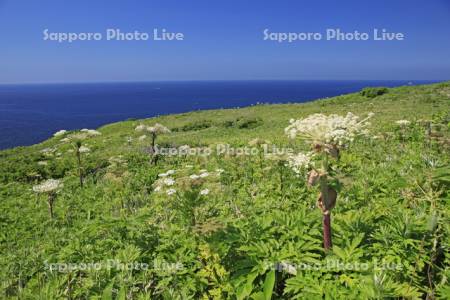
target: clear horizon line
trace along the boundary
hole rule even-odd
[[[173,82],[224,82],[243,81],[241,82],[250,81],[344,81],[408,81],[412,82],[416,81],[429,82],[440,82],[449,81],[450,79],[191,79],[175,79],[171,80],[120,80],[98,81],[59,81],[37,82],[0,82],[0,85],[4,86],[9,85],[41,85],[74,84],[109,84],[132,83],[150,83]]]

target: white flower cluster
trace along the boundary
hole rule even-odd
[[[89,136],[97,136],[102,134],[99,131],[90,129],[82,129],[81,132],[83,132],[87,134]]]
[[[61,136],[67,133],[67,131],[65,130],[61,130],[57,131],[54,135],[56,137]]]
[[[304,170],[308,169],[313,164],[312,159],[314,155],[312,154],[314,153],[296,153],[298,154],[293,154],[288,156],[287,159],[287,166],[291,168],[296,174],[299,174]]]
[[[169,177],[165,178],[163,180],[164,185],[169,186],[173,186],[175,184],[175,180]]]
[[[191,180],[192,179],[195,180],[201,178],[205,178],[209,176],[210,175],[208,171],[207,173],[207,170],[200,170],[198,176],[197,174],[193,174],[189,176]]]
[[[166,195],[170,195],[168,196],[175,194],[176,192],[176,190],[172,188],[170,189],[168,189],[166,193],[168,194]]]
[[[204,188],[204,185],[206,183],[214,182],[224,171],[223,169],[216,169],[215,172],[209,172],[205,169],[201,169],[203,170],[199,170],[198,174],[193,174],[188,171],[186,175],[186,170],[174,171],[176,170],[169,170],[164,173],[158,175],[159,179],[154,183],[154,192],[163,192],[170,196],[177,193],[178,189],[185,190],[190,190],[196,188],[203,187],[199,192],[199,195],[205,196],[210,193],[210,188]],[[178,175],[177,179],[174,178],[175,174]],[[209,179],[208,177],[213,177]]]
[[[291,138],[296,138],[297,136],[304,139],[314,145],[337,145],[341,146],[353,141],[356,136],[364,134],[367,134],[367,130],[364,128],[371,124],[367,120],[373,116],[373,113],[369,113],[368,117],[362,120],[357,116],[350,112],[345,117],[334,114],[329,115],[319,114],[314,114],[302,119],[297,120],[291,119],[290,122],[291,124],[285,129],[285,133]]]
[[[167,172],[159,174],[157,175],[162,179],[160,179],[156,181],[154,191],[159,192],[165,187],[170,187],[174,185],[176,183],[174,179],[168,176],[175,174],[175,170],[168,170]],[[170,195],[174,195],[176,192],[175,188],[170,188],[166,190],[166,194],[170,196]]]
[[[162,180],[162,185],[161,182],[155,187],[154,191],[159,192],[165,187],[163,186],[167,186],[169,187],[174,185],[175,184],[175,180],[171,178],[164,178],[166,179]],[[166,194],[168,195],[172,195],[176,193],[176,189],[172,188],[170,188],[166,190]]]
[[[32,187],[33,191],[37,193],[48,193],[56,191],[63,187],[63,185],[60,180],[50,179],[49,179],[39,184]]]
[[[142,124],[138,125],[135,129],[135,131],[139,131],[138,132],[146,130],[147,126],[146,126]]]
[[[395,122],[397,125],[402,126],[408,126],[412,123],[410,121],[406,120],[399,120]]]
[[[154,126],[148,127],[148,129],[147,130],[152,133],[159,134],[163,134],[172,132],[168,129],[168,128],[158,123],[157,122]]]
[[[61,142],[68,142],[72,141],[83,140],[90,137],[98,136],[102,135],[99,131],[90,129],[83,129],[79,131],[81,132],[77,132],[69,135],[69,136],[62,139],[61,138]]]
[[[139,125],[134,129],[139,132],[142,131],[147,131],[153,134],[157,134],[155,135],[168,133],[172,132],[166,127],[158,123],[157,123],[152,126],[146,126],[142,124]]]
[[[167,176],[175,174],[175,170],[168,170],[167,172],[159,174],[158,177],[167,177]]]
[[[45,148],[39,151],[41,152],[41,153],[47,156],[49,156],[54,154],[56,150],[55,148]]]
[[[78,149],[79,153],[86,153],[90,152],[90,149],[89,148],[85,146],[82,146]]]

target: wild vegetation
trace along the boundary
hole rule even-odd
[[[0,297],[6,299],[444,299],[450,298],[450,82],[436,84],[385,89],[375,89],[302,104],[259,105],[241,109],[203,111],[109,124],[96,130],[60,131],[52,138],[37,145],[0,151]]]

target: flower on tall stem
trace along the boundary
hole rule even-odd
[[[398,131],[400,140],[403,142],[405,142],[406,138],[406,132],[407,128],[411,125],[411,122],[409,120],[405,120],[403,119],[395,122],[399,130]]]
[[[410,121],[406,120],[397,120],[399,121],[394,122],[398,125],[402,127],[405,127],[410,125],[411,123]]]
[[[63,185],[60,180],[53,179],[49,179],[39,184],[32,187],[33,191],[39,194],[47,194],[48,198],[47,199],[49,214],[51,219],[55,218],[54,217],[53,206],[54,208],[54,200],[55,202],[57,192],[63,187]]]
[[[97,131],[98,130],[88,129],[84,129],[80,130],[81,132],[86,133],[89,137],[93,136],[97,136],[102,135],[101,132]]]
[[[78,172],[80,187],[83,187],[84,181],[83,167],[82,165],[81,154],[88,153],[90,152],[90,149],[87,147],[82,145],[81,141],[80,140],[76,140],[74,144],[76,157],[77,158]]]
[[[156,140],[157,136],[164,134],[170,133],[172,131],[166,127],[158,123],[157,123],[152,126],[146,126],[142,124],[138,125],[135,129],[136,131],[140,132],[144,131],[150,133],[151,139],[151,146],[150,151],[153,157],[152,161],[155,165],[157,161],[156,148]]]
[[[66,134],[68,132],[65,130],[61,130],[57,131],[55,134],[54,132],[54,137],[56,137],[61,136]]]
[[[323,237],[324,247],[327,251],[332,248],[331,229],[331,211],[335,206],[337,198],[337,191],[333,188],[331,183],[334,179],[330,176],[331,166],[332,162],[330,158],[338,159],[341,150],[354,141],[358,136],[367,135],[368,132],[366,128],[371,124],[367,121],[374,115],[371,113],[363,120],[349,111],[346,117],[334,114],[329,115],[319,114],[314,114],[302,119],[291,119],[289,126],[285,128],[285,132],[290,139],[300,138],[310,145],[312,152],[306,153],[297,153],[288,157],[288,165],[297,175],[307,171],[307,186],[312,187],[318,185],[320,191],[317,202],[318,209],[321,209],[323,216]]]

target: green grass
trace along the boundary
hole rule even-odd
[[[84,139],[83,144],[92,150],[82,156],[86,185],[82,188],[78,186],[77,164],[73,144],[60,142],[63,137],[55,137],[36,145],[0,151],[0,298],[15,299],[237,299],[348,299],[423,298],[427,296],[447,299],[450,295],[449,161],[450,82],[436,84],[393,88],[375,98],[356,93],[301,104],[259,105],[246,108],[202,111],[108,124],[98,129],[103,135]],[[137,125],[161,123],[173,131],[157,138],[158,145],[203,147],[226,143],[234,147],[246,147],[251,139],[262,138],[279,147],[309,148],[303,141],[290,141],[283,133],[291,118],[297,119],[316,113],[345,115],[349,111],[363,117],[373,111],[370,133],[378,139],[362,138],[343,151],[336,165],[337,175],[342,183],[336,207],[332,213],[334,251],[326,253],[322,250],[321,214],[315,205],[318,191],[307,187],[303,177],[296,177],[288,167],[260,156],[212,156],[161,157],[156,165],[150,164],[150,157],[144,150],[151,140],[138,141],[142,134],[133,130]],[[52,263],[105,263],[108,259],[149,264],[148,270],[96,269],[61,272],[45,268]],[[46,196],[33,193],[32,186],[48,178],[62,179],[65,187],[57,194],[54,220],[48,216]],[[352,271],[344,268],[272,271],[276,263],[318,265],[329,261],[352,264],[366,264],[367,268]],[[176,198],[153,191],[159,174],[174,168],[177,189],[184,190]],[[213,173],[218,167],[225,170],[220,177],[191,186],[186,177],[203,169]],[[180,268],[157,269],[161,262],[179,264]],[[395,122],[404,118],[412,124],[402,129]],[[54,148],[54,155],[46,156],[40,150]],[[197,196],[204,187],[211,190],[207,196]],[[114,163],[110,157],[119,158],[122,162]]]

